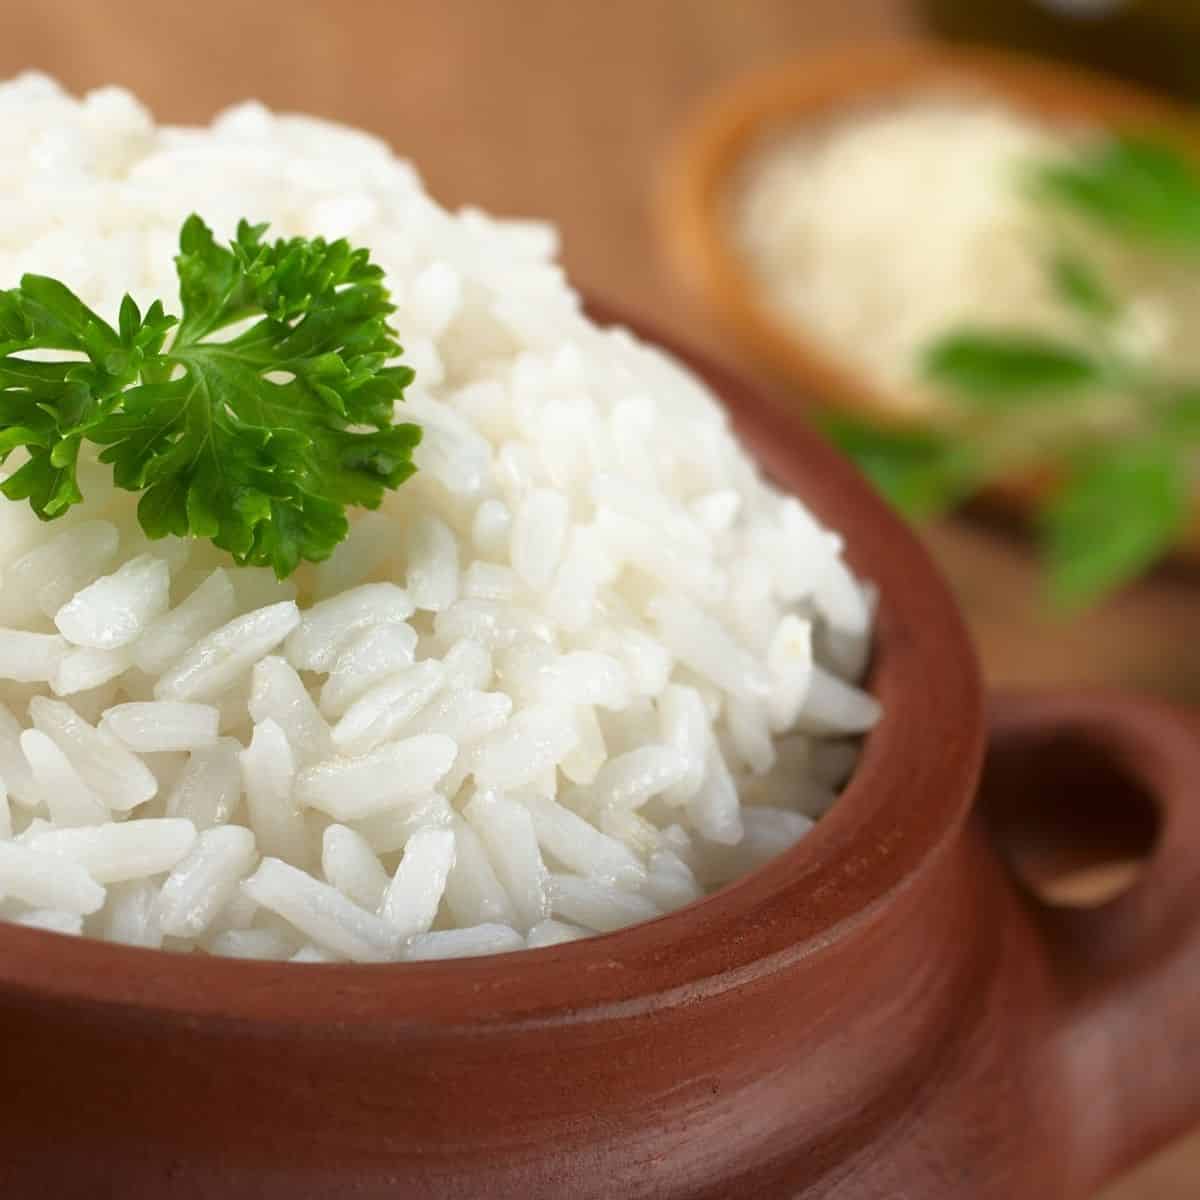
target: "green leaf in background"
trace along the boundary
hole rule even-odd
[[[1065,473],[1065,481],[1039,515],[1052,599],[1065,608],[1076,608],[1131,579],[1168,551],[1185,527],[1193,497],[1192,470],[1200,445],[1200,382],[1177,375],[1163,354],[1149,362],[1123,349],[1108,325],[1121,317],[1125,303],[1090,257],[1063,243],[1045,262],[1047,283],[1062,304],[1084,321],[1080,343],[1063,341],[1037,329],[950,328],[921,354],[920,369],[968,419],[946,436],[838,431],[837,439],[896,503],[910,514],[927,515],[966,497],[975,489],[1037,467]],[[1117,133],[1093,142],[1070,159],[1033,165],[1028,178],[1033,196],[1106,232],[1116,247],[1147,257],[1148,249],[1200,253],[1200,169],[1171,144]]]
[[[1037,167],[1032,182],[1034,194],[1072,210],[1118,234],[1171,246],[1200,248],[1200,175],[1186,158],[1164,143],[1130,135],[1115,135],[1096,144],[1071,161]]]
[[[977,406],[1010,407],[1035,403],[1054,395],[1081,390],[1096,384],[1104,374],[1102,366],[1074,347],[1031,333],[963,329],[953,331],[935,341],[925,353],[922,370],[927,379],[953,390],[960,401]]]
[[[1086,259],[1071,251],[1061,248],[1050,260],[1048,270],[1051,283],[1056,293],[1062,300],[1081,314],[1094,320],[1107,321],[1119,314],[1121,306],[1093,266]]]
[[[1099,449],[1071,473],[1042,516],[1051,598],[1067,609],[1083,606],[1103,593],[1134,578],[1167,551],[1183,529],[1189,513],[1190,492],[1185,461],[1167,441],[1156,439]]]
[[[1179,386],[1170,390],[1166,398],[1160,419],[1162,431],[1166,435],[1190,446],[1200,445],[1200,384]]]
[[[890,503],[911,518],[922,519],[943,512],[966,497],[978,484],[975,458],[969,447],[927,430],[881,428],[838,414],[825,414],[820,420],[821,428],[832,441],[853,460]]]

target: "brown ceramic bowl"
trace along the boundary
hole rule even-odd
[[[823,405],[887,425],[922,423],[920,414],[907,413],[841,359],[775,312],[730,236],[726,205],[740,168],[765,135],[808,125],[819,125],[849,111],[932,90],[952,88],[995,96],[1050,122],[1086,122],[1094,125],[1153,130],[1195,151],[1200,143],[1200,130],[1195,115],[1168,100],[1101,75],[1007,53],[928,42],[897,42],[849,45],[802,57],[743,76],[711,99],[684,134],[666,172],[660,198],[660,225],[672,265],[693,294],[725,327],[750,357]],[[1019,480],[997,487],[988,498],[996,505],[1025,512],[1044,490],[1046,480]],[[1200,506],[1180,550],[1200,560]]]
[[[995,714],[992,814],[1004,814],[1006,796],[1079,801],[1078,827],[1098,828],[1100,814],[1162,807],[1157,847],[1135,888],[1109,907],[1068,917],[1041,906],[1012,882],[973,811],[983,761],[985,720],[976,664],[954,604],[918,543],[839,456],[733,376],[698,362],[766,469],[844,533],[855,568],[878,583],[883,596],[872,687],[887,709],[854,778],[833,810],[797,848],[714,896],[648,924],[578,943],[505,957],[385,967],[259,963],[166,955],[0,925],[0,1194],[13,1197],[304,1198],[799,1198],[1076,1199],[1200,1114],[1200,932],[1188,906],[1200,899],[1200,809],[1192,799],[1200,746],[1180,716],[1136,701],[1084,696],[1028,700]]]

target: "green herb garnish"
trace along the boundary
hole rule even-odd
[[[1200,248],[1200,175],[1189,160],[1166,144],[1140,137],[1122,134],[1102,139],[1069,161],[1041,165],[1031,174],[1030,187],[1035,196],[1069,209],[1117,235],[1172,248]]]
[[[1059,248],[1051,257],[1048,268],[1051,284],[1058,297],[1086,318],[1104,320],[1110,320],[1119,316],[1122,310],[1122,304],[1110,291],[1106,283],[1091,264],[1078,254],[1065,248]]]
[[[1058,396],[1095,385],[1103,376],[1102,368],[1087,353],[1047,338],[1029,334],[967,330],[950,333],[934,343],[926,354],[922,372],[930,379],[956,390],[964,404],[1008,407],[1040,402],[1047,396]]]
[[[52,520],[83,500],[75,472],[82,441],[97,443],[118,487],[139,494],[138,519],[148,537],[185,536],[208,538],[243,564],[268,565],[283,579],[303,560],[324,560],[348,533],[347,507],[377,508],[386,492],[410,477],[420,430],[413,424],[394,424],[394,406],[414,376],[410,368],[389,363],[402,351],[386,321],[392,309],[381,270],[363,249],[321,239],[262,240],[267,226],[241,223],[230,246],[221,246],[198,215],[183,225],[177,264],[182,317],[175,319],[156,301],[145,313],[126,295],[115,330],[59,281],[27,274],[16,288],[0,292],[0,462],[21,447],[29,457],[0,487],[13,500],[28,499],[39,518]],[[67,361],[44,361],[37,351],[69,352]]]
[[[937,515],[966,498],[977,486],[978,467],[971,447],[960,441],[926,429],[883,429],[841,414],[827,413],[817,418],[824,432],[852,457],[878,490],[898,509],[917,520]]]
[[[1069,608],[1087,603],[1134,577],[1169,550],[1187,526],[1200,453],[1200,380],[1178,378],[1166,365],[1129,352],[1118,333],[1129,309],[1090,259],[1062,243],[1046,259],[1047,284],[1074,316],[1079,336],[1054,337],[1022,329],[953,328],[924,350],[921,374],[953,402],[939,431],[883,430],[840,418],[829,427],[833,436],[899,508],[914,517],[927,517],[950,507],[986,485],[1021,473],[1049,471],[1057,479],[1037,514],[1052,600]],[[1200,173],[1171,147],[1138,138],[1115,135],[1065,162],[1037,166],[1029,175],[1032,196],[1113,238],[1154,251],[1200,251]]]
[[[1065,483],[1049,500],[1041,516],[1052,599],[1068,607],[1081,603],[1142,572],[1163,554],[1180,532],[1188,515],[1191,491],[1177,451],[1168,441],[1149,438],[1085,453],[1073,465]]]

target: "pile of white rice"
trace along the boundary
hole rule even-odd
[[[916,94],[882,107],[847,113],[823,125],[780,133],[750,156],[736,184],[731,215],[734,235],[777,314],[867,378],[895,408],[921,412],[939,399],[920,379],[922,353],[934,339],[963,324],[1036,330],[1070,339],[1094,334],[1053,288],[1046,265],[1051,254],[1067,246],[1093,262],[1128,304],[1116,335],[1126,354],[1163,357],[1193,370],[1200,362],[1192,331],[1200,315],[1193,273],[1187,263],[1132,250],[1031,199],[1021,177],[1034,164],[1066,160],[1096,132],[1077,126],[1053,126],[986,94],[951,91]]]
[[[367,134],[243,104],[203,129],[159,128],[129,94],[108,88],[75,101],[42,76],[0,85],[0,287],[33,270],[61,278],[110,319],[124,291],[178,309],[173,257],[180,223],[195,210],[227,237],[240,217],[271,222],[273,234],[347,236],[384,265],[399,309],[393,321],[417,375],[401,414],[424,426],[418,473],[375,514],[362,513],[332,559],[285,581],[235,564],[205,541],[146,541],[135,519],[135,500],[93,462],[81,470],[85,503],[54,524],[39,523],[26,503],[0,502],[0,917],[24,925],[168,950],[303,961],[437,958],[543,946],[648,919],[693,900],[794,844],[833,800],[878,705],[854,686],[867,657],[872,601],[843,565],[841,539],[758,478],[709,391],[660,352],[587,321],[555,261],[552,229],[438,208],[408,166]]]

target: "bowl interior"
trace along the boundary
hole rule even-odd
[[[587,1018],[605,1010],[627,1012],[730,988],[788,956],[799,956],[839,935],[920,867],[959,828],[972,798],[982,751],[981,699],[975,659],[955,605],[920,544],[843,459],[794,417],[772,406],[744,380],[667,342],[605,306],[593,306],[598,320],[619,322],[678,353],[722,398],[743,441],[780,486],[801,495],[821,519],[844,535],[852,568],[878,585],[882,596],[871,684],[886,714],[868,740],[860,766],[833,809],[797,847],[711,896],[646,924],[574,943],[507,956],[388,966],[310,965],[179,956],[0,924],[0,991],[66,1010],[120,1009],[139,1021],[187,1022],[372,1031],[403,1026],[452,1027]]]

